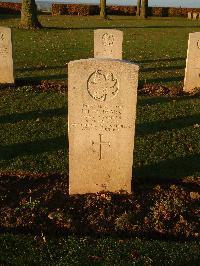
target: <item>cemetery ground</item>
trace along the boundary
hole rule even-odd
[[[200,21],[188,21],[183,18],[154,18],[143,21],[130,17],[112,17],[105,22],[96,17],[75,17],[43,15],[39,17],[44,27],[41,31],[27,31],[18,29],[19,16],[0,15],[0,26],[13,27],[13,38],[16,84],[14,88],[3,87],[0,91],[0,139],[1,211],[0,218],[1,236],[0,265],[134,265],[194,265],[198,265],[199,249],[198,199],[199,201],[200,153],[200,106],[199,93],[188,95],[182,92],[188,37],[190,32],[200,31]],[[67,196],[68,151],[67,146],[67,70],[66,65],[69,61],[93,57],[93,29],[102,28],[119,28],[124,31],[123,59],[134,62],[140,66],[133,176],[133,195],[105,193],[97,195]]]

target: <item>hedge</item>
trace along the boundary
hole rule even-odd
[[[19,14],[21,11],[21,3],[5,2],[0,2],[0,14]]]
[[[79,15],[83,16],[94,15],[99,13],[99,7],[94,5],[90,5],[76,4],[52,4],[52,15]]]
[[[100,8],[98,5],[94,5],[72,4],[54,4],[56,3],[52,4],[52,15],[79,15],[83,16],[92,15],[96,15],[100,13]],[[148,12],[149,16],[170,17],[187,17],[188,12],[195,12],[200,13],[200,8],[184,8],[164,7],[149,7]],[[107,6],[107,13],[110,15],[136,15],[136,11],[137,7],[135,6]]]
[[[97,5],[92,5],[74,4],[52,4],[52,15],[79,15],[83,16],[92,15],[98,15],[100,12],[100,7]],[[135,15],[136,13],[136,7],[134,6],[108,6],[107,9],[108,14],[113,15]]]
[[[108,6],[107,9],[107,13],[111,15],[136,15],[137,7],[135,6]]]
[[[149,12],[149,16],[167,17],[187,17],[189,11],[190,12],[195,12],[200,13],[200,8],[184,8],[166,7],[149,7],[148,14]]]

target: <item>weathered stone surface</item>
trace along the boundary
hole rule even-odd
[[[190,33],[189,36],[188,48],[187,55],[186,65],[185,74],[184,87],[184,91],[188,92],[192,92],[195,88],[200,88],[200,32],[195,32],[197,33]]]
[[[123,36],[123,32],[119,30],[109,29],[99,29],[94,31],[94,57],[97,58],[105,58],[118,59],[122,59],[122,50]]]
[[[123,190],[131,193],[131,186],[133,155],[135,127],[138,78],[138,66],[121,60],[103,59],[85,59],[68,63],[68,115],[69,119],[68,123],[69,143],[69,189],[70,194],[74,194],[95,193],[101,191],[106,191],[115,192]]]
[[[192,13],[190,12],[188,12],[188,19],[190,19],[191,21],[192,17]]]
[[[4,27],[0,27],[0,84],[13,84],[14,82],[13,62],[12,53],[12,46],[11,29],[9,28]]]

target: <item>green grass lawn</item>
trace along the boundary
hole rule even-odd
[[[9,172],[68,173],[67,146],[67,98],[65,93],[52,91],[44,92],[35,91],[33,84],[43,80],[55,80],[67,82],[67,72],[66,63],[72,60],[93,57],[93,30],[100,27],[122,29],[124,34],[123,58],[140,65],[140,84],[149,83],[158,83],[168,87],[174,86],[181,87],[183,83],[187,47],[188,33],[200,31],[200,21],[188,21],[182,18],[153,18],[146,20],[138,20],[133,17],[122,17],[112,16],[110,20],[103,21],[96,17],[39,16],[44,28],[39,31],[27,31],[18,29],[19,17],[0,15],[0,26],[8,26],[13,28],[13,37],[14,55],[17,83],[27,86],[17,86],[13,89],[0,89],[0,172]],[[169,180],[173,182],[189,176],[194,177],[200,177],[200,101],[198,96],[183,96],[175,97],[165,96],[159,97],[139,96],[137,110],[136,140],[135,144],[133,177],[136,181],[145,183],[150,182],[158,183]],[[1,234],[2,251],[0,255],[0,264],[5,265],[122,265],[134,265],[134,261],[139,265],[198,265],[198,256],[199,252],[197,243],[192,241],[186,243],[133,239],[122,241],[104,238],[97,241],[72,238],[57,240],[49,240],[47,244],[37,246],[33,237]]]
[[[127,17],[111,16],[111,20],[103,21],[97,16],[87,17],[77,17],[41,15],[40,19],[44,27],[42,31],[28,31],[16,29],[19,23],[19,18],[15,16],[0,15],[0,26],[8,26],[13,28],[14,57],[16,68],[16,77],[24,81],[32,81],[44,79],[62,79],[66,80],[66,63],[72,60],[93,57],[93,30],[97,28],[116,28],[124,31],[123,59],[135,62],[140,65],[141,69],[140,74],[140,83],[161,83],[168,86],[174,85],[180,87],[183,83],[184,71],[186,56],[188,36],[190,32],[197,32],[200,28],[200,21],[189,21],[184,18],[151,18],[147,20],[138,20],[133,17]]]
[[[200,29],[200,22],[191,21],[181,18],[154,18],[146,20],[138,20],[133,17],[120,17],[112,16],[111,20],[103,21],[97,17],[93,17],[41,16],[40,19],[45,28],[39,31],[29,31],[17,29],[19,18],[1,15],[0,25],[13,27],[14,58],[16,67],[16,76],[19,81],[25,81],[28,85],[41,80],[57,79],[67,81],[67,71],[65,64],[71,60],[93,57],[93,29],[100,27],[110,27],[123,29],[124,35],[124,59],[137,62],[141,65],[140,82],[159,82],[167,86],[171,84],[178,86],[183,85],[183,80],[188,34]],[[66,148],[67,120],[67,106],[65,94],[53,92],[45,92],[41,93],[35,92],[29,87],[19,87],[14,90],[6,90],[0,91],[1,140],[0,167],[1,171],[11,171],[58,172],[67,172]],[[200,150],[199,137],[200,128],[196,125],[200,120],[200,106],[198,97],[185,96],[176,98],[168,97],[155,98],[149,97],[139,97],[137,116],[136,141],[134,165],[134,176],[142,178],[178,178],[189,175],[199,176],[200,168],[198,163]]]
[[[1,247],[0,256],[0,261],[1,265],[52,265],[67,266],[78,265],[82,266],[97,265],[115,266],[134,265],[155,265],[159,266],[162,265],[197,266],[199,261],[199,255],[198,242],[190,242],[186,243],[182,242],[164,241],[160,241],[156,240],[152,241],[138,238],[126,240],[126,239],[103,237],[105,238],[95,239],[88,237],[77,238],[72,236],[67,238],[49,239],[37,239],[29,235],[26,236],[22,235],[14,236],[11,234],[5,234],[0,236]]]
[[[0,91],[0,120],[1,124],[0,133],[1,146],[0,159],[0,170],[10,172],[10,171],[41,172],[50,173],[54,172],[67,173],[67,109],[66,96],[64,93],[48,92],[34,92],[28,87],[23,87],[15,90],[4,90]],[[179,179],[188,176],[200,176],[200,166],[199,162],[200,146],[200,128],[198,124],[200,121],[200,101],[198,97],[185,96],[172,98],[170,97],[154,97],[140,96],[138,101],[137,112],[136,139],[134,157],[134,169],[133,174],[135,178],[156,179],[158,181],[164,179]]]

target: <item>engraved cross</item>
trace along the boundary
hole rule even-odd
[[[100,141],[98,142],[99,146],[99,160],[103,159],[102,158],[102,145],[108,145],[110,148],[111,143],[110,145],[110,142],[108,142],[102,141],[102,139],[103,135],[101,134],[99,134]],[[92,141],[92,145],[93,145],[97,142]]]

